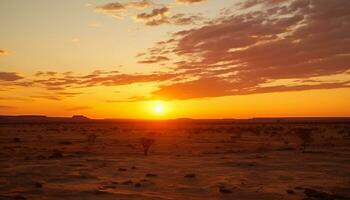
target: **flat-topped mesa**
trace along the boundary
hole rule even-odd
[[[79,120],[89,120],[89,118],[83,115],[74,115],[73,114],[72,119]]]

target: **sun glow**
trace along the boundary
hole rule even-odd
[[[161,102],[156,102],[154,106],[154,112],[159,115],[164,114],[165,110],[164,108],[164,104]]]

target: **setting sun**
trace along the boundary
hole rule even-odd
[[[164,112],[164,104],[161,102],[156,102],[154,108],[154,112],[157,114],[163,114]]]

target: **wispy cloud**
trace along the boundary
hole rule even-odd
[[[143,0],[139,1],[133,1],[125,3],[115,2],[109,3],[102,5],[96,6],[96,11],[108,14],[113,16],[119,18],[123,15],[124,12],[128,11],[128,9],[145,9],[149,7],[154,4],[151,1],[147,0]]]
[[[176,0],[177,3],[184,4],[189,4],[200,3],[205,2],[208,0]]]
[[[86,106],[76,106],[78,107],[74,107],[66,109],[68,111],[78,111],[92,109],[92,107]]]
[[[181,13],[173,14],[170,13],[170,9],[167,7],[163,7],[161,8],[157,8],[153,9],[150,13],[141,13],[139,14],[135,17],[137,21],[141,21],[145,23],[145,25],[152,26],[158,26],[164,24],[185,25],[192,25],[204,20],[204,18],[199,14],[194,14],[190,15]]]
[[[3,105],[0,105],[0,110],[7,110],[12,109],[16,109],[16,107]]]
[[[8,54],[8,51],[3,49],[0,49],[0,56],[4,56]]]
[[[205,19],[201,15],[197,14],[189,14],[179,13],[171,14],[170,7],[160,4],[156,4],[150,1],[143,0],[143,1],[130,2],[126,3],[115,2],[102,5],[96,7],[96,11],[104,13],[112,16],[118,18],[122,18],[126,15],[129,10],[144,10],[150,8],[152,9],[146,12],[142,12],[133,17],[135,20],[143,23],[148,26],[157,26],[165,24],[180,25],[189,25],[196,24],[203,21]],[[184,1],[178,3],[188,3],[188,4],[192,3],[201,2],[197,0],[198,1]]]
[[[15,81],[23,78],[23,77],[14,72],[0,72],[0,81]]]

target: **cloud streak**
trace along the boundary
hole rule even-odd
[[[133,1],[125,3],[116,2],[108,3],[103,5],[97,6],[95,8],[97,12],[101,12],[104,13],[109,14],[116,17],[121,17],[122,13],[126,12],[129,9],[141,9],[139,10],[145,9],[149,7],[154,4],[151,1],[147,0],[143,0],[139,1]]]
[[[139,14],[135,17],[137,21],[141,21],[145,23],[145,25],[152,26],[157,26],[165,24],[184,25],[192,25],[204,20],[205,19],[198,14],[196,15],[189,15],[181,13],[179,13],[172,15],[170,13],[170,9],[167,7],[163,7],[161,8],[157,8],[153,9],[150,13],[141,13]]]
[[[0,56],[4,56],[8,54],[8,51],[3,49],[0,49]]]
[[[0,72],[0,81],[15,81],[23,78],[23,77],[14,72]]]
[[[177,3],[182,4],[188,4],[201,3],[206,1],[208,0],[176,0]]]
[[[92,107],[86,106],[78,106],[76,107],[68,108],[67,111],[78,111],[92,109]]]

